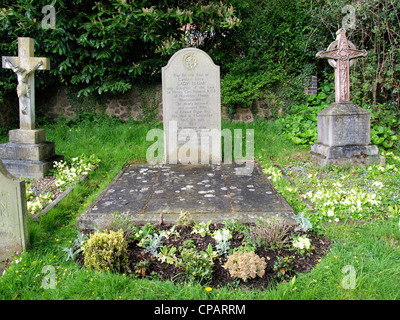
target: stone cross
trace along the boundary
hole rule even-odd
[[[346,102],[350,102],[350,88],[349,71],[350,67],[353,63],[352,59],[363,56],[367,56],[366,50],[357,50],[351,42],[347,40],[345,29],[340,29],[337,33],[337,39],[329,46],[327,51],[321,51],[317,53],[316,57],[329,59],[330,65],[335,68],[335,99],[337,103]]]
[[[18,37],[18,56],[14,57],[2,56],[2,68],[12,69],[17,75],[18,82],[17,91],[19,100],[20,120],[20,129],[25,130],[31,130],[35,129],[35,89],[34,72],[37,70],[50,70],[50,62],[49,58],[34,57],[34,39],[25,37]]]

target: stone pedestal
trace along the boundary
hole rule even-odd
[[[20,176],[28,178],[42,178],[53,166],[53,162],[62,160],[63,156],[55,155],[55,146],[54,142],[47,142],[45,138],[45,132],[43,129],[33,130],[20,130],[11,130],[9,133],[9,143],[1,144],[0,147],[0,158],[9,172],[16,176]]]
[[[340,102],[332,105],[318,114],[318,142],[312,146],[311,153],[313,157],[319,165],[334,164],[334,165],[355,164],[385,164],[385,158],[379,155],[379,150],[376,145],[371,145],[370,136],[370,113],[366,110],[350,102]]]

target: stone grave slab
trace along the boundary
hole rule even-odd
[[[165,164],[154,165],[142,164],[134,164],[126,166],[101,193],[78,219],[77,223],[79,229],[95,229],[108,219],[112,219],[115,212],[131,218],[136,224],[158,223],[162,212],[164,223],[176,223],[181,212],[190,211],[193,220],[220,222],[224,220],[237,219],[244,222],[254,222],[257,218],[277,216],[287,219],[290,223],[294,223],[293,217],[294,211],[283,197],[277,193],[272,184],[262,172],[261,168],[256,162],[252,175],[236,175],[236,169],[242,165],[234,164],[197,165]]]

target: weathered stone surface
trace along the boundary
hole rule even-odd
[[[11,257],[14,252],[25,250],[29,243],[28,216],[27,218],[26,196],[25,181],[18,180],[7,171],[1,160],[0,161],[0,261]]]
[[[64,159],[64,156],[56,155],[51,158],[43,161],[27,160],[23,160],[3,159],[4,166],[6,167],[9,172],[18,177],[33,178],[37,179],[39,178],[43,178],[48,171],[53,168],[54,161],[59,161]]]
[[[53,157],[55,153],[55,142],[45,142],[37,144],[15,143],[10,142],[0,145],[0,158],[3,160],[23,160],[42,161]]]
[[[18,37],[18,57],[2,57],[2,68],[12,69],[17,75],[18,82],[17,93],[19,99],[20,115],[20,129],[9,131],[9,143],[0,145],[0,159],[2,159],[8,171],[12,174],[25,177],[42,178],[52,166],[52,162],[56,159],[61,159],[64,157],[55,155],[55,147],[54,142],[45,142],[45,130],[36,130],[35,117],[35,90],[34,73],[38,70],[50,70],[50,60],[47,58],[42,58],[34,57],[34,39],[25,37]]]
[[[221,142],[221,115],[220,92],[220,75],[219,68],[206,53],[199,49],[193,48],[185,48],[175,53],[171,58],[166,66],[162,68],[163,117],[164,127],[165,161],[169,163],[204,163],[206,158],[208,163],[220,163],[222,159]],[[190,149],[190,160],[187,162],[178,154],[182,147],[187,145],[187,138],[194,142],[194,147]],[[195,137],[185,133],[185,129],[194,133]],[[212,129],[214,133],[212,139],[209,135]],[[208,142],[203,144],[202,139]]]
[[[336,103],[318,113],[318,143],[330,146],[364,145],[370,145],[370,113],[366,110],[352,103]]]
[[[29,130],[24,130],[18,129],[16,130],[10,130],[9,133],[9,140],[11,143],[24,144],[38,144],[44,142],[45,142],[46,138],[45,137],[45,130],[43,129]]]
[[[18,81],[17,92],[19,100],[20,112],[20,128],[26,130],[31,130],[35,129],[35,89],[34,72],[37,70],[50,70],[50,62],[49,58],[34,57],[34,39],[26,37],[18,37],[18,57],[12,57],[2,56],[2,68],[12,69],[17,75]]]
[[[137,223],[157,223],[162,212],[164,221],[170,223],[176,223],[181,211],[189,211],[193,219],[200,221],[222,222],[225,218],[229,220],[235,218],[244,222],[252,222],[261,217],[280,216],[293,223],[294,211],[282,196],[275,191],[271,183],[262,172],[258,164],[249,176],[236,175],[237,164],[203,165],[176,165],[152,166],[144,165],[132,165],[125,167],[78,219],[77,223],[79,229],[94,229],[113,217],[113,213],[117,211],[130,218]]]
[[[377,147],[373,145],[363,146],[345,146],[331,147],[319,144],[314,144],[311,149],[311,153],[319,165],[324,165],[331,164],[336,165],[355,164],[359,165],[380,164],[385,165],[385,157],[379,156],[379,151]]]
[[[334,165],[355,164],[359,165],[374,164],[385,164],[385,159],[379,155],[378,147],[370,145],[370,113],[358,106],[350,102],[350,89],[349,70],[354,58],[368,55],[365,50],[357,50],[353,44],[347,40],[344,29],[340,29],[337,33],[337,37],[336,41],[332,42],[327,51],[321,51],[317,53],[317,57],[322,58],[326,58],[331,66],[335,68],[335,103],[318,114],[318,142],[311,147],[311,154],[319,165],[334,164]]]

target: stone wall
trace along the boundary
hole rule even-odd
[[[36,110],[42,114],[46,114],[53,118],[57,118],[61,115],[72,118],[76,112],[76,109],[85,109],[85,105],[90,109],[87,111],[96,111],[104,109],[107,115],[111,116],[113,115],[118,117],[125,121],[129,119],[140,120],[144,120],[145,116],[153,114],[158,121],[163,121],[162,102],[162,89],[161,83],[146,89],[140,89],[135,87],[123,94],[103,96],[101,102],[87,101],[83,104],[71,101],[71,95],[68,95],[68,89],[65,87],[59,87],[49,91],[44,98],[38,94],[36,98]],[[257,118],[263,118],[272,116],[271,108],[275,101],[271,97],[263,101],[256,101],[251,108],[238,108],[233,116],[233,121],[246,122],[252,122]],[[0,126],[8,126],[13,118],[13,114],[18,113],[18,105],[12,108],[9,102],[5,100],[0,105]],[[312,94],[317,92],[317,77],[313,76],[305,89],[307,94]],[[222,106],[221,114],[223,119],[228,120],[229,117],[226,106]],[[145,108],[148,112],[142,112]]]
[[[104,99],[103,103],[96,102],[95,110],[104,109],[106,114],[110,116],[116,116],[125,121],[129,119],[139,120],[143,120],[145,116],[143,110],[145,108],[150,111],[153,110],[157,120],[163,121],[162,104],[162,96],[161,83],[145,90],[133,88],[124,94],[114,95],[110,95]],[[46,101],[37,102],[37,109],[41,109],[53,118],[63,115],[70,118],[74,116],[76,107],[80,108],[69,101],[67,87],[61,87],[52,92]],[[233,117],[233,121],[248,122],[252,122],[257,117],[265,117],[268,113],[264,103],[256,102],[254,108],[238,108]],[[229,117],[226,107],[222,106],[222,118],[228,121]]]

